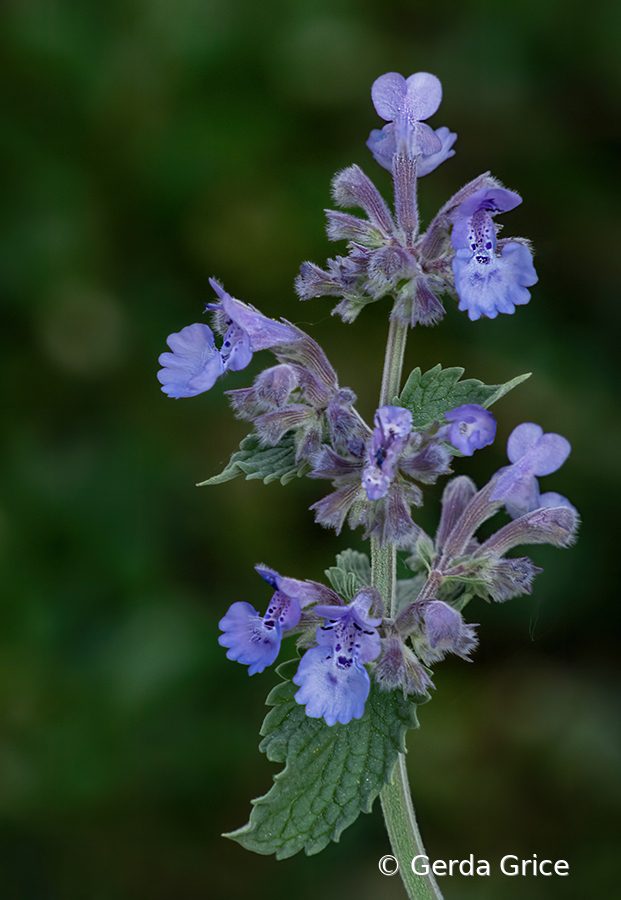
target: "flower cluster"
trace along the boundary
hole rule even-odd
[[[326,527],[332,527],[339,533],[346,519],[352,528],[362,524],[366,527],[365,538],[373,534],[381,544],[391,543],[401,548],[409,547],[417,538],[420,531],[411,518],[411,506],[421,506],[423,498],[422,491],[416,483],[433,485],[439,477],[450,473],[450,461],[457,451],[469,455],[493,441],[496,428],[494,416],[477,404],[465,404],[449,411],[445,416],[450,425],[418,431],[412,428],[412,413],[407,409],[396,406],[382,406],[375,414],[375,428],[363,446],[357,445],[340,454],[325,444],[314,458],[309,477],[331,479],[336,490],[312,506],[318,522]]]
[[[257,571],[275,590],[264,616],[260,616],[252,606],[245,602],[234,602],[219,623],[223,633],[218,640],[221,645],[228,648],[227,657],[248,666],[249,675],[264,671],[265,667],[273,663],[278,655],[283,635],[311,629],[314,633],[313,646],[304,653],[293,682],[300,687],[295,696],[310,717],[323,717],[329,725],[362,717],[370,688],[370,678],[364,664],[373,661],[380,653],[381,645],[377,629],[383,619],[369,615],[373,606],[381,608],[379,594],[372,588],[361,589],[347,606],[333,590],[318,583],[287,578],[264,566],[256,566]]]
[[[335,591],[319,583],[288,578],[261,564],[255,570],[274,591],[263,616],[247,601],[234,601],[219,623],[228,658],[247,666],[252,676],[276,661],[284,636],[296,636],[301,658],[294,678],[296,700],[311,718],[323,718],[329,727],[362,718],[371,689],[423,696],[433,685],[430,668],[450,653],[467,660],[477,645],[476,626],[465,621],[462,611],[473,596],[500,602],[530,591],[539,569],[528,557],[508,558],[506,553],[523,544],[571,545],[578,526],[578,513],[566,498],[554,492],[541,493],[538,479],[558,470],[570,453],[569,441],[530,422],[519,425],[508,438],[508,462],[479,490],[467,476],[452,477],[443,489],[441,517],[433,540],[412,520],[412,507],[422,505],[422,488],[451,473],[451,461],[492,444],[497,421],[485,407],[469,402],[450,408],[449,397],[493,402],[515,383],[492,387],[465,381],[455,393],[445,382],[420,379],[420,397],[408,385],[400,397],[376,410],[372,429],[357,413],[353,390],[340,386],[335,371],[319,344],[291,322],[274,320],[228,294],[217,281],[210,280],[218,301],[206,304],[213,326],[195,323],[168,337],[169,352],[161,354],[158,378],[169,398],[192,397],[210,389],[222,374],[247,368],[255,352],[271,349],[277,363],[259,373],[250,386],[227,391],[235,416],[253,424],[252,447],[260,459],[251,475],[269,480],[291,471],[332,482],[333,491],[312,505],[317,523],[340,532],[344,524],[362,525],[381,553],[387,545],[406,551],[411,577],[398,580],[396,597],[379,595],[369,562],[340,571],[344,582],[332,581]],[[329,260],[325,269],[304,262],[295,286],[301,299],[325,295],[340,298],[334,310],[347,322],[353,321],[367,303],[392,297],[393,334],[405,335],[406,326],[437,324],[446,313],[439,297],[452,295],[471,320],[511,313],[530,301],[529,289],[537,282],[529,242],[522,238],[499,238],[494,216],[516,209],[522,199],[487,173],[475,178],[448,200],[421,234],[416,183],[455,154],[456,135],[445,126],[434,129],[426,123],[440,107],[442,88],[437,77],[422,71],[406,78],[391,72],[378,78],[371,89],[375,109],[386,124],[370,133],[367,145],[377,163],[393,174],[394,212],[358,165],[337,173],[331,188],[337,206],[362,209],[364,217],[339,210],[327,211],[329,239],[348,241],[347,255]],[[481,542],[477,535],[481,526],[504,508],[511,520]],[[388,399],[398,365],[387,356],[382,396]],[[396,359],[397,341],[388,345]]]
[[[496,317],[499,312],[510,313],[530,300],[528,288],[537,282],[528,241],[521,238],[498,239],[492,215],[512,210],[522,200],[486,172],[457,192],[437,214],[424,234],[420,235],[416,194],[417,179],[428,174],[453,155],[456,135],[444,126],[434,131],[425,121],[438,110],[443,92],[437,77],[422,71],[406,78],[394,72],[378,77],[371,91],[376,111],[388,124],[372,131],[367,144],[375,160],[394,175],[395,218],[371,181],[356,165],[336,175],[332,187],[334,202],[341,207],[359,207],[367,216],[366,220],[341,211],[327,211],[329,240],[348,240],[348,256],[328,260],[326,270],[310,262],[303,263],[295,287],[302,300],[324,295],[342,298],[333,311],[349,322],[354,320],[366,304],[390,295],[394,302],[391,316],[406,325],[435,325],[446,314],[438,295],[458,296],[460,310],[467,311],[471,320]]]
[[[417,575],[398,582],[398,603],[392,617],[384,617],[384,603],[376,588],[362,585],[347,605],[335,591],[316,582],[287,578],[264,566],[256,566],[258,572],[275,590],[264,617],[246,602],[234,602],[219,624],[223,632],[218,642],[229,649],[226,656],[248,666],[250,675],[261,671],[276,660],[284,633],[299,634],[298,645],[305,650],[293,681],[299,688],[294,697],[310,717],[323,717],[329,726],[362,717],[373,679],[380,691],[400,690],[405,694],[423,695],[433,684],[429,668],[450,653],[467,660],[478,643],[474,625],[463,620],[462,609],[473,595],[500,602],[531,591],[534,577],[541,571],[528,557],[506,558],[507,552],[522,544],[548,543],[563,548],[573,543],[579,518],[573,506],[558,494],[539,494],[536,477],[556,471],[569,454],[569,443],[559,435],[545,434],[537,424],[525,423],[513,430],[508,442],[510,465],[498,471],[480,491],[466,475],[449,480],[443,494],[440,521],[433,541],[418,528],[407,562]],[[401,407],[383,407],[376,413],[376,427],[359,467],[358,477],[380,501],[391,489],[381,479],[392,480],[408,455],[407,446],[412,437],[412,415]],[[488,443],[491,426],[481,407],[466,405],[451,412],[449,430],[461,419],[470,429],[468,437],[459,432],[465,450],[469,450],[468,438],[477,433],[475,443]],[[480,544],[475,535],[484,522],[497,514],[505,504],[513,519]]]

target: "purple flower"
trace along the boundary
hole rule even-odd
[[[490,412],[477,404],[465,404],[451,410],[445,414],[447,421],[453,424],[441,428],[438,433],[438,437],[448,441],[465,456],[472,456],[475,449],[480,449],[493,443],[496,432],[496,420]]]
[[[233,603],[223,618],[219,621],[219,626],[223,633],[218,640],[220,645],[229,648],[226,657],[249,666],[249,675],[261,672],[278,657],[283,632],[298,625],[301,615],[301,606],[310,599],[310,586],[294,579],[284,578],[274,571],[263,566],[257,566],[257,571],[271,586],[276,588],[265,615],[261,616],[249,603],[241,601]]]
[[[173,353],[162,353],[158,360],[163,367],[157,374],[158,379],[162,384],[162,390],[170,397],[177,398],[194,396],[210,389],[225,370],[224,361],[219,350],[216,349],[212,330],[205,324],[196,323],[182,329],[180,333],[174,333],[168,336],[167,343]]]
[[[571,444],[561,435],[550,433],[544,434],[542,427],[533,423],[523,423],[515,428],[509,437],[507,444],[507,454],[512,465],[500,470],[496,483],[490,497],[491,502],[503,501],[510,517],[516,518],[544,506],[567,506],[574,509],[566,499],[555,493],[543,496],[547,502],[542,502],[537,477],[550,474],[558,470],[567,458],[571,450]]]
[[[412,430],[412,413],[407,409],[396,406],[385,406],[377,410],[374,421],[375,427],[371,441],[367,451],[367,460],[362,475],[362,485],[366,492],[368,499],[375,500],[385,497],[396,473],[396,468],[399,455]]]
[[[513,313],[516,306],[528,303],[531,295],[527,289],[538,281],[533,265],[531,253],[524,244],[516,241],[503,241],[501,251],[497,251],[496,229],[492,217],[497,213],[511,210],[521,203],[521,198],[516,194],[502,188],[483,188],[473,194],[460,204],[452,234],[452,244],[456,251],[453,263],[456,290],[460,298],[459,309],[468,312],[471,321],[482,317],[495,318],[499,312]]]
[[[377,113],[389,123],[381,129],[373,129],[366,144],[377,162],[386,169],[391,170],[395,153],[407,157],[418,157],[417,172],[418,177],[428,174],[455,152],[452,148],[457,136],[444,127],[435,131],[423,122],[437,111],[442,97],[441,83],[435,76],[424,72],[420,72],[406,78],[396,73],[388,73],[378,78],[372,86],[372,99]]]
[[[295,701],[306,707],[306,715],[315,718],[323,717],[329,726],[339,722],[346,725],[353,718],[361,718],[370,688],[370,678],[363,664],[377,658],[381,649],[381,641],[376,629],[381,620],[368,617],[371,600],[370,589],[362,589],[347,607],[316,606],[313,612],[327,620],[316,631],[317,646],[307,651],[301,661],[293,681],[300,688],[295,695]]]
[[[173,352],[160,354],[159,361],[163,367],[157,374],[163,390],[169,397],[176,398],[195,396],[210,389],[218,378],[228,370],[237,371],[246,367],[250,362],[254,352],[283,344],[299,341],[299,336],[292,326],[268,318],[254,308],[232,297],[214,280],[209,282],[220,298],[220,302],[216,304],[207,304],[206,309],[218,312],[225,324],[221,349],[216,349],[213,331],[206,325],[197,323],[183,328],[181,332],[169,335],[166,342]]]

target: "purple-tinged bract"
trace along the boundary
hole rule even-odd
[[[528,303],[531,295],[527,289],[538,281],[534,268],[530,251],[523,243],[516,241],[503,241],[501,252],[497,251],[496,229],[492,217],[497,213],[511,210],[521,203],[521,198],[516,194],[502,188],[483,188],[466,199],[459,208],[451,239],[456,252],[453,262],[456,290],[460,298],[459,309],[468,312],[470,320],[477,320],[482,316],[495,319],[499,312],[512,314],[516,306]]]

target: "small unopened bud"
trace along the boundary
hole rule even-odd
[[[504,559],[491,565],[486,579],[491,596],[496,602],[504,602],[509,599],[532,592],[532,583],[536,575],[544,571],[534,564],[527,556],[522,558]]]
[[[474,625],[466,623],[460,613],[455,609],[442,601],[434,600],[425,605],[421,613],[424,621],[424,628],[428,646],[425,652],[417,646],[417,651],[424,661],[430,663],[443,659],[446,653],[452,653],[466,659],[478,643],[474,629]]]
[[[266,408],[281,407],[288,399],[290,394],[298,385],[298,376],[294,367],[286,364],[282,364],[267,369],[260,373],[255,380],[254,384],[257,400],[265,402]]]
[[[447,538],[476,492],[476,485],[469,477],[461,475],[451,479],[446,485],[442,497],[442,510],[435,543],[438,551],[443,550]]]
[[[435,687],[429,676],[428,672],[408,647],[397,637],[392,636],[382,641],[383,651],[379,661],[374,671],[374,679],[380,690],[389,691],[401,689],[405,695],[413,694],[424,695],[428,689]]]

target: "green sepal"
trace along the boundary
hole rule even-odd
[[[518,376],[503,384],[497,385],[487,385],[476,379],[459,380],[465,371],[462,367],[454,367],[443,369],[439,364],[422,375],[420,368],[416,368],[411,372],[400,396],[394,402],[408,409],[413,413],[413,429],[425,429],[437,421],[443,422],[445,413],[454,408],[466,404],[476,404],[487,408],[507,393],[530,377],[531,372]]]
[[[371,567],[368,554],[350,549],[348,549],[336,555],[336,566],[326,569],[325,573],[335,591],[346,600],[351,600],[360,588],[371,585]]]
[[[362,718],[343,725],[328,726],[323,719],[310,718],[293,698],[298,688],[288,680],[272,689],[266,703],[274,707],[266,716],[261,731],[263,738],[259,748],[272,762],[285,763],[285,768],[275,776],[273,786],[266,795],[254,800],[249,822],[241,828],[224,836],[233,839],[249,850],[262,854],[275,854],[277,859],[288,858],[303,849],[308,856],[318,853],[331,841],[338,842],[343,831],[356,820],[360,812],[370,812],[375,799],[385,784],[390,782],[398,753],[406,753],[405,738],[407,730],[419,727],[415,708],[429,698],[404,698],[401,692],[380,692],[373,683]],[[291,674],[299,659],[279,665],[278,672],[283,678]]]
[[[262,479],[265,484],[278,480],[284,485],[296,477],[303,477],[311,468],[305,461],[296,462],[295,455],[294,433],[287,433],[276,446],[270,447],[261,446],[259,435],[251,433],[242,440],[237,451],[233,453],[227,465],[221,473],[201,482],[197,486],[208,486],[223,483],[243,474],[247,480]]]

